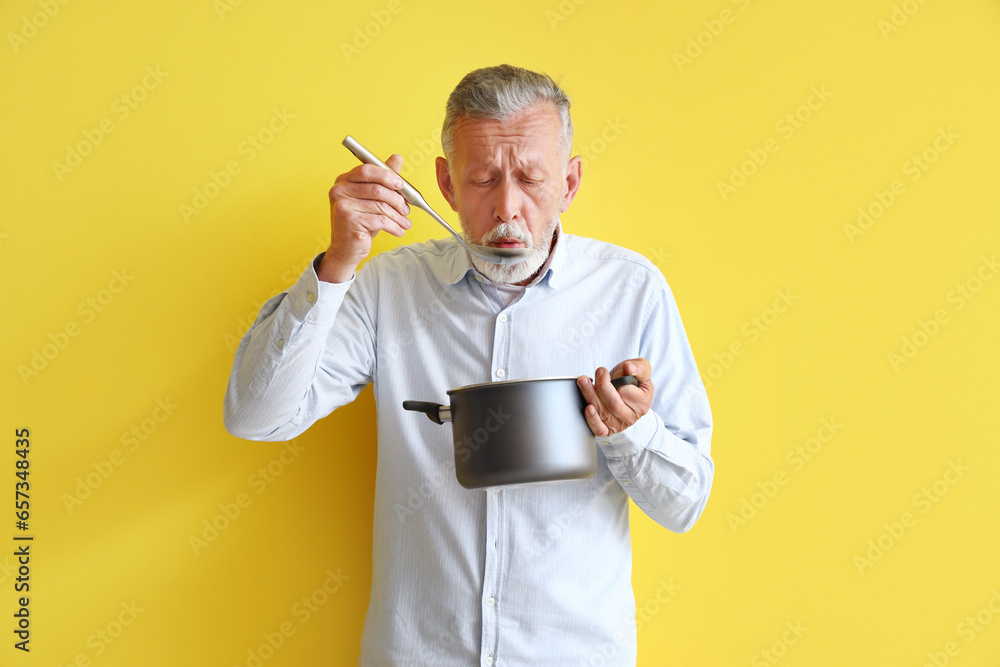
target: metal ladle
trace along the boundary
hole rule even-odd
[[[403,185],[400,189],[400,193],[410,205],[422,209],[430,215],[455,237],[458,241],[469,253],[491,263],[507,265],[516,264],[527,259],[535,252],[535,248],[500,248],[467,243],[441,216],[437,214],[425,200],[416,188],[403,179]],[[386,164],[349,135],[341,142],[363,163],[375,165],[392,171]]]

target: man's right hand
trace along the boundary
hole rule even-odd
[[[396,174],[378,166],[362,164],[338,177],[329,192],[331,216],[331,242],[318,268],[317,275],[321,281],[335,283],[350,280],[359,264],[369,255],[374,237],[383,230],[395,236],[402,236],[413,224],[407,217],[410,207],[398,190],[404,182],[398,175],[403,162],[401,155],[394,154],[385,162]]]

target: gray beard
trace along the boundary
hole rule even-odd
[[[469,243],[487,245],[492,241],[506,237],[513,237],[525,243],[526,247],[535,249],[534,253],[525,260],[515,264],[505,265],[493,263],[469,254],[471,260],[476,269],[494,283],[501,284],[515,284],[527,280],[544,265],[549,256],[553,232],[560,221],[558,214],[543,230],[541,246],[536,246],[533,239],[524,233],[521,228],[510,223],[501,223],[478,241],[470,237],[465,220],[460,217],[463,231],[463,238]]]

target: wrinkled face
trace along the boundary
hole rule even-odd
[[[560,155],[559,146],[560,119],[552,104],[543,102],[535,105],[512,117],[502,120],[459,117],[454,125],[454,153],[450,162],[438,157],[437,174],[442,193],[459,216],[468,239],[477,244],[501,247],[535,247],[538,251],[527,261],[507,267],[474,260],[476,266],[490,278],[499,282],[521,282],[530,277],[546,260],[559,213],[567,210],[578,188],[580,175],[580,158],[574,158],[567,164]],[[532,266],[531,272],[521,276]]]

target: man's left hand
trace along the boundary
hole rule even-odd
[[[651,366],[646,359],[639,358],[624,361],[615,366],[610,373],[603,367],[597,368],[593,382],[588,376],[579,376],[577,383],[588,404],[584,413],[588,424],[595,436],[604,436],[623,431],[648,412],[652,402],[653,392],[653,385],[651,381]],[[639,383],[638,387],[628,385],[616,390],[610,381],[626,375],[634,375]]]

